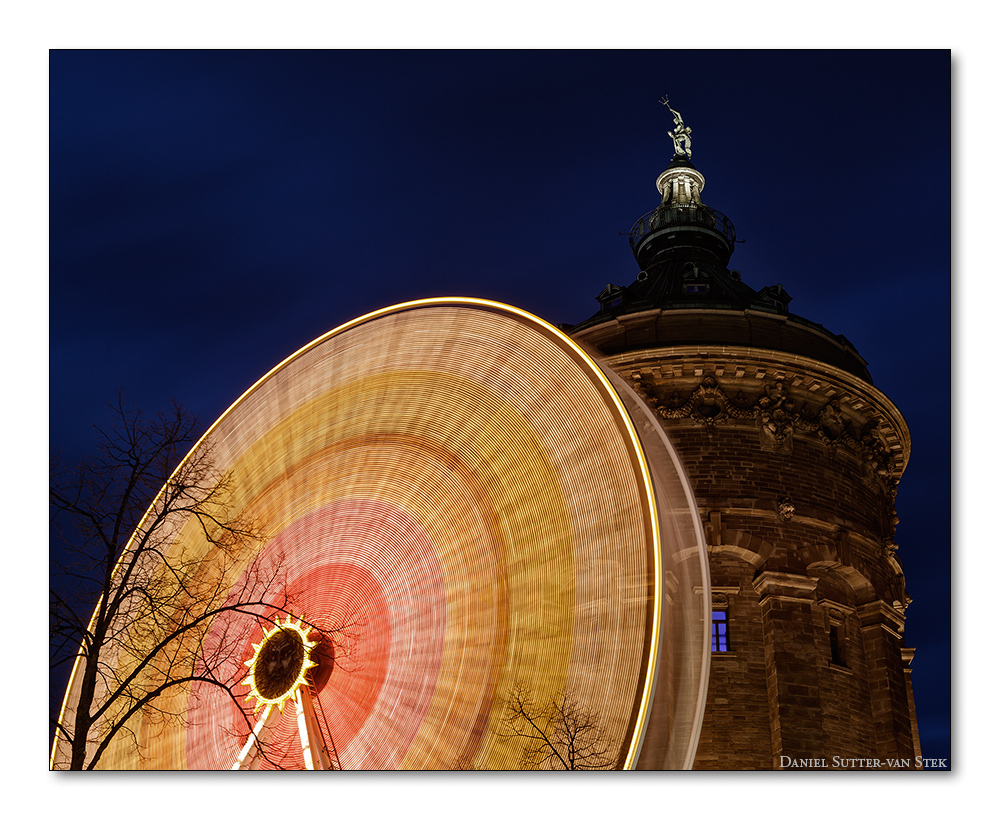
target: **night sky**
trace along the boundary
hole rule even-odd
[[[910,428],[913,454],[899,487],[897,540],[912,602],[907,614],[906,643],[916,647],[913,681],[923,755],[951,759],[951,287],[950,184],[951,56],[948,51],[443,51],[52,51],[49,64],[49,445],[68,462],[85,455],[117,389],[149,413],[180,400],[207,426],[267,370],[317,336],[368,311],[414,298],[469,295],[514,304],[554,323],[579,323],[598,309],[595,297],[608,282],[628,285],[638,272],[624,233],[660,200],[653,184],[672,156],[670,113],[657,102],[665,92],[693,131],[693,162],[706,178],[704,201],[732,219],[740,241],[730,263],[754,289],[780,282],[793,299],[788,309],[848,338],[868,362],[873,381],[901,410]]]

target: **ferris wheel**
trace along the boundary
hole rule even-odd
[[[200,441],[232,488],[231,508],[263,524],[267,535],[235,565],[216,566],[206,554],[203,570],[235,597],[255,587],[273,606],[219,614],[204,637],[229,688],[194,683],[171,694],[170,711],[183,718],[166,724],[138,716],[131,727],[145,768],[517,769],[532,761],[533,739],[511,729],[511,703],[567,704],[593,718],[608,768],[679,768],[692,765],[706,694],[709,632],[707,559],[698,513],[679,462],[656,419],[626,383],[556,328],[517,308],[475,299],[446,298],[406,303],[370,313],[329,332],[279,364],[232,405]],[[130,744],[109,747],[103,766],[124,769],[138,765]],[[196,526],[178,528],[169,550],[177,555],[199,550]]]

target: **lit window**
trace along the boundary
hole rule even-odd
[[[712,613],[712,624],[711,647],[712,652],[728,652],[728,636],[727,632],[728,620],[726,610],[714,610]]]

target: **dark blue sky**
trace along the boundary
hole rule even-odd
[[[136,405],[153,412],[177,398],[208,424],[275,363],[336,325],[376,308],[419,297],[464,294],[512,303],[555,323],[583,321],[599,307],[594,298],[608,282],[629,284],[638,270],[623,232],[659,201],[653,182],[672,155],[670,114],[656,102],[666,92],[693,131],[693,161],[707,179],[703,200],[731,217],[740,240],[731,263],[755,289],[780,282],[793,298],[789,309],[848,337],[867,360],[874,381],[899,407],[911,428],[912,458],[899,488],[897,540],[913,603],[907,613],[907,643],[916,647],[913,680],[924,756],[951,758],[950,392],[951,372],[951,55],[946,51],[561,51],[557,52],[55,51],[50,54],[50,445],[71,461],[92,447],[92,427],[120,387]]]

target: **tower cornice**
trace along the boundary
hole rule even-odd
[[[604,321],[591,320],[578,326],[571,334],[577,340],[595,347],[606,355],[616,355],[629,351],[641,352],[643,348],[660,348],[707,343],[739,347],[741,343],[749,349],[767,349],[787,355],[800,356],[824,362],[870,382],[866,361],[846,338],[794,314],[752,308],[734,309],[694,305],[689,307],[652,308],[610,316]]]
[[[604,361],[631,382],[661,418],[689,418],[699,423],[740,423],[771,424],[780,444],[781,434],[817,436],[828,445],[849,447],[871,460],[873,470],[893,488],[907,466],[911,444],[909,429],[901,412],[881,390],[858,376],[819,360],[798,354],[746,346],[701,344],[665,346],[633,350],[604,357]],[[720,407],[721,419],[699,421],[699,399],[704,400],[706,390],[711,390],[712,403]],[[706,387],[706,379],[715,383]]]

